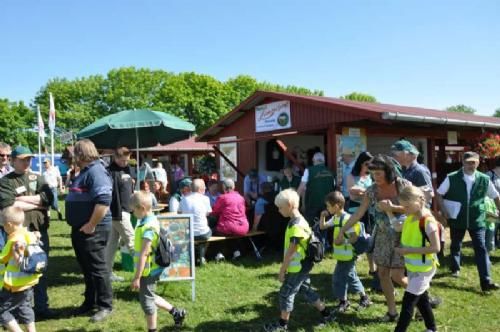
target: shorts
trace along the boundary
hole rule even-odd
[[[141,306],[143,310],[146,315],[152,315],[156,312],[157,308],[155,302],[155,295],[156,283],[162,274],[158,274],[155,276],[140,277],[139,299]]]
[[[18,323],[24,325],[35,322],[35,315],[32,307],[33,295],[33,288],[18,292],[10,292],[4,288],[0,292],[0,325],[4,326],[13,320],[17,320]]]
[[[433,267],[433,269],[427,272],[413,272],[407,271],[408,279],[408,283],[406,291],[412,294],[417,296],[422,294],[429,289],[431,281],[436,272],[436,267]]]

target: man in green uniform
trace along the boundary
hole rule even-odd
[[[13,150],[11,155],[14,171],[6,175],[0,179],[0,208],[3,209],[10,206],[19,206],[25,213],[25,226],[32,231],[40,231],[44,251],[49,255],[49,241],[48,232],[49,220],[47,208],[51,205],[53,199],[53,195],[51,190],[40,175],[30,172],[30,167],[32,155],[31,151],[27,147],[19,146]],[[48,308],[48,300],[46,275],[44,274],[34,289],[35,311],[36,319],[50,318],[54,316],[53,312]]]
[[[324,199],[326,195],[335,190],[336,184],[336,174],[325,165],[325,156],[320,152],[316,152],[313,157],[313,166],[307,168],[302,178],[301,183],[297,191],[302,196],[303,202],[302,207],[305,216],[310,225],[314,225],[314,220],[319,218],[320,213],[325,209]]]

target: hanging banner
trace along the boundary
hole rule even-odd
[[[290,103],[289,101],[280,101],[262,105],[256,106],[255,111],[255,116],[256,132],[262,132],[278,130],[284,129],[291,128]]]

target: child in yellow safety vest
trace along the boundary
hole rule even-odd
[[[333,274],[332,283],[333,295],[339,302],[336,308],[337,312],[342,313],[346,311],[350,306],[347,296],[348,291],[360,295],[359,308],[365,308],[371,305],[371,301],[366,294],[363,286],[357,274],[355,265],[356,261],[356,255],[352,244],[356,241],[361,231],[361,226],[358,221],[355,225],[346,232],[346,237],[342,243],[334,243],[333,248],[333,256],[337,261]],[[345,200],[343,194],[337,190],[328,194],[325,198],[325,202],[327,209],[320,214],[320,229],[325,229],[333,227],[333,239],[336,239],[343,224],[349,220],[350,215],[344,211]],[[327,221],[325,220],[330,216],[332,217]]]
[[[322,322],[326,324],[334,320],[334,315],[325,305],[316,292],[312,289],[310,281],[309,273],[312,268],[313,263],[305,259],[307,245],[312,232],[308,223],[304,217],[299,213],[299,197],[296,191],[292,189],[285,189],[278,194],[275,199],[275,204],[283,216],[290,219],[285,232],[284,249],[284,256],[278,278],[282,284],[279,293],[280,320],[276,322],[264,324],[264,331],[269,332],[288,331],[288,324],[291,313],[294,307],[294,300],[296,295],[300,292],[306,300],[316,308],[322,314]]]
[[[186,310],[175,307],[171,304],[161,297],[155,294],[155,287],[164,269],[155,263],[154,254],[159,242],[160,223],[152,211],[152,202],[149,193],[141,191],[133,195],[130,202],[130,208],[137,219],[137,224],[135,230],[134,258],[135,274],[130,287],[134,290],[139,290],[139,298],[141,306],[146,316],[146,320],[148,332],[153,332],[157,331],[157,307],[169,312],[172,316],[176,327],[181,327],[186,315]]]
[[[37,273],[26,273],[21,270],[20,266],[26,253],[27,246],[37,241],[37,234],[30,232],[23,226],[24,222],[24,213],[22,209],[14,206],[6,207],[2,212],[4,223],[4,229],[8,236],[7,241],[0,254],[0,324],[9,331],[22,331],[19,324],[25,325],[28,332],[36,332],[35,323],[35,316],[31,303],[33,299],[33,286],[38,283],[41,274]]]
[[[438,261],[436,255],[440,249],[439,231],[438,225],[431,213],[425,206],[426,202],[424,193],[418,187],[412,186],[407,186],[399,194],[399,200],[400,204],[404,209],[407,217],[401,224],[392,214],[388,214],[392,221],[395,231],[401,232],[401,247],[395,248],[395,251],[404,256],[408,279],[408,284],[403,297],[401,312],[399,318],[395,331],[399,332],[406,331],[410,323],[413,316],[415,306],[418,308],[422,316],[426,327],[426,331],[436,331],[436,325],[431,305],[429,301],[428,289],[438,266]]]

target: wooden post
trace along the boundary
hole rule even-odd
[[[337,151],[336,130],[336,126],[333,122],[328,128],[327,133],[327,142],[325,152],[326,152],[327,160],[327,166],[337,174]]]

